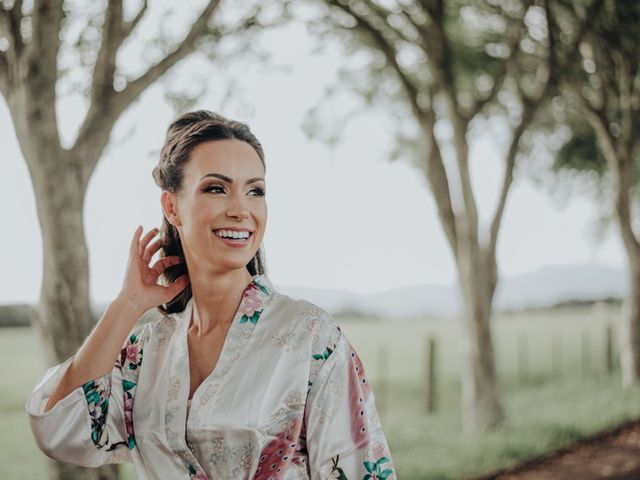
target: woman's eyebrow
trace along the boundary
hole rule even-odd
[[[217,173],[208,173],[201,178],[201,180],[208,177],[215,177],[220,179],[226,182],[231,184],[233,183],[233,179],[225,175]],[[259,181],[264,181],[264,177],[254,177],[247,180],[246,180],[245,184],[248,184],[253,183]]]

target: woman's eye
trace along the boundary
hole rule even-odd
[[[205,188],[204,191],[205,192],[217,193],[224,192],[224,187],[219,185],[212,185]],[[252,196],[264,196],[265,192],[264,188],[260,187],[255,187],[249,192],[254,192]]]
[[[224,190],[225,189],[221,186],[217,185],[212,185],[207,187],[206,187],[204,191],[207,192],[211,192],[209,191],[216,192],[220,190]]]

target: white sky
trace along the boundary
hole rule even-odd
[[[172,72],[171,83],[187,86],[198,73],[212,84],[212,93],[196,105],[248,123],[262,144],[266,152],[269,218],[264,243],[269,274],[276,285],[344,289],[362,293],[372,293],[407,285],[450,284],[455,281],[455,266],[436,213],[435,205],[422,173],[402,161],[391,163],[381,155],[393,141],[384,110],[361,116],[346,125],[343,143],[335,152],[305,138],[300,126],[305,115],[334,77],[342,55],[336,49],[321,55],[310,54],[311,41],[301,25],[270,32],[262,42],[279,64],[291,64],[290,72],[279,72],[251,63],[211,69],[195,58],[179,64]],[[112,144],[102,157],[89,186],[85,208],[86,234],[90,253],[91,293],[94,301],[109,301],[118,294],[123,277],[131,234],[139,223],[147,229],[161,224],[160,193],[151,176],[167,127],[175,115],[163,99],[162,86],[154,85],[122,116],[112,134]],[[593,244],[588,233],[595,216],[595,207],[589,199],[575,199],[563,209],[526,178],[516,177],[508,202],[499,239],[498,260],[500,273],[507,277],[549,266],[592,263],[623,268],[625,256],[615,228],[610,228],[602,244]],[[42,276],[42,244],[33,191],[5,102],[0,100],[0,159],[1,177],[0,202],[4,207],[4,226],[0,239],[4,273],[1,277],[0,303],[38,301]],[[488,130],[471,144],[471,169],[482,220],[486,221],[493,212],[502,169],[497,139]],[[81,102],[69,100],[57,107],[65,145],[73,138],[84,111]],[[239,77],[234,101],[220,107],[220,70]],[[140,67],[133,52],[118,59]]]

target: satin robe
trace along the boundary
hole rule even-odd
[[[194,393],[189,403],[190,374],[187,335],[192,316],[192,298],[183,312],[170,314],[135,329],[126,341],[112,371],[75,389],[46,413],[42,410],[74,357],[47,370],[25,403],[36,445],[48,456],[64,462],[93,467],[109,463],[132,462],[139,479],[358,479],[396,479],[395,470],[361,360],[331,315],[311,302],[278,293],[266,274],[256,275],[244,291],[215,368]]]

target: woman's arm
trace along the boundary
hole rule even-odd
[[[322,312],[326,318],[326,326],[323,330],[331,333],[319,335],[325,339],[314,347],[314,353],[326,352],[322,356],[314,355],[322,364],[312,378],[305,409],[306,445],[309,457],[309,467],[312,480],[323,480],[328,478],[345,479],[372,479],[391,480],[397,478],[386,439],[376,409],[374,396],[366,377],[362,361],[345,336],[328,313]]]
[[[168,302],[188,285],[188,275],[183,275],[167,286],[159,285],[157,280],[169,266],[180,263],[185,260],[178,256],[163,257],[156,261],[153,267],[148,267],[152,257],[159,250],[161,243],[160,239],[149,245],[150,241],[157,233],[159,229],[153,229],[141,239],[142,228],[139,226],[135,231],[130,245],[129,258],[122,289],[117,298],[111,303],[94,329],[78,351],[56,390],[47,403],[44,412],[48,411],[61,399],[78,387],[91,380],[104,375],[111,370],[124,341],[137,320],[144,312],[153,307]]]
[[[144,313],[136,303],[121,294],[110,304],[93,330],[79,349],[54,392],[49,399],[44,409],[44,414],[54,407],[56,403],[77,388],[92,380],[103,376],[111,371],[125,341],[138,318]]]

